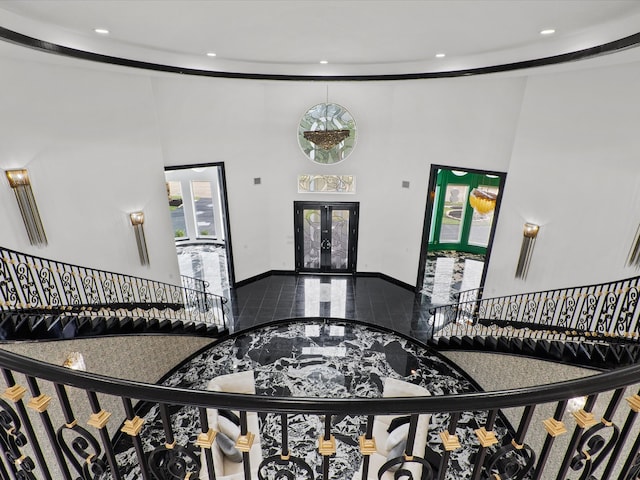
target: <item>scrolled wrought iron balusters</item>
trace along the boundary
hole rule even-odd
[[[18,294],[12,274],[13,269],[10,268],[12,260],[7,253],[0,250],[0,276],[0,309],[8,308],[6,309],[14,308],[18,303]]]
[[[587,397],[584,407],[578,411],[573,413],[573,415],[577,422],[571,439],[567,448],[566,453],[557,476],[555,480],[565,480],[568,471],[573,458],[574,453],[584,430],[597,423],[593,417],[591,412],[599,395],[595,394]]]
[[[58,307],[62,305],[61,297],[54,273],[48,261],[44,260],[35,259],[38,280],[44,301],[44,306],[49,307]]]
[[[92,415],[87,423],[92,426],[98,429],[110,468],[111,472],[111,476],[113,480],[121,480],[121,477],[118,466],[116,461],[110,436],[106,427],[108,421],[111,415],[112,414],[101,409],[97,394],[92,391],[86,391],[92,411]],[[97,468],[93,472],[98,473]]]
[[[561,299],[560,308],[560,312],[558,317],[557,326],[566,329],[571,328],[572,321],[576,308],[576,301],[574,297],[569,295],[565,292]]]
[[[596,311],[598,304],[598,297],[593,293],[587,293],[582,303],[582,307],[578,319],[577,328],[581,330],[591,331],[593,322],[595,317]]]
[[[65,270],[60,273],[60,276],[66,299],[66,305],[80,305],[82,302],[80,297],[80,293],[77,287],[76,282],[76,277],[73,271],[70,270],[68,271]]]
[[[472,474],[472,480],[480,480],[483,470],[484,461],[487,453],[487,449],[498,442],[498,441],[493,430],[498,411],[493,409],[489,413],[484,426],[477,430],[475,432],[478,437],[480,444],[480,446],[477,452]]]
[[[628,414],[624,425],[621,430],[618,440],[603,474],[603,478],[609,478],[613,470],[618,464],[618,460],[622,452],[622,449],[625,444],[640,411],[640,390],[637,393],[626,398],[630,410]],[[630,450],[624,465],[620,472],[620,479],[634,479],[640,476],[640,436],[638,436]],[[636,468],[633,467],[634,457],[636,461]]]
[[[102,451],[98,442],[94,436],[84,428],[80,426],[74,416],[72,408],[65,388],[62,384],[54,384],[66,423],[58,428],[56,436],[57,442],[68,461],[80,477],[85,480],[95,480],[107,471],[107,465],[101,460]],[[69,444],[65,436],[71,431],[74,437]]]
[[[394,478],[401,478],[405,480],[432,480],[434,477],[434,472],[432,466],[422,457],[413,454],[419,414],[413,414],[410,416],[409,429],[405,449],[401,456],[389,459],[382,465],[377,473],[377,477],[380,478],[395,465],[398,469],[394,472]],[[423,467],[421,478],[415,478],[412,471],[403,466],[410,463],[418,463]],[[418,452],[423,456],[424,452]],[[363,476],[362,478],[368,478]]]
[[[292,480],[314,480],[314,474],[313,470],[303,458],[292,456],[289,449],[288,430],[288,415],[284,413],[280,415],[281,437],[281,454],[264,458],[258,467],[258,480],[277,480],[281,479]],[[267,472],[266,477],[263,471]]]
[[[576,448],[577,452],[569,466],[575,471],[583,470],[580,480],[586,480],[593,478],[592,475],[612,451],[620,435],[620,430],[612,421],[613,416],[618,407],[625,389],[622,388],[615,391],[605,413],[602,418],[600,423],[594,425],[584,432],[580,439]],[[612,429],[611,438],[607,442],[600,432],[605,429]]]
[[[438,480],[444,480],[448,469],[448,465],[451,452],[461,447],[458,438],[455,433],[460,416],[460,412],[454,412],[450,414],[448,429],[440,433],[444,451],[441,457],[441,461],[438,470]]]
[[[200,461],[202,468],[206,463],[209,478],[215,478],[216,475],[212,452],[211,451],[217,432],[210,428],[208,420],[207,409],[202,407],[198,408],[200,422],[201,432],[198,437],[195,444],[196,446],[201,448],[201,457]],[[141,457],[139,453],[137,457]],[[146,476],[143,480],[147,480]]]
[[[3,368],[2,373],[8,387],[5,391],[2,396],[12,402],[16,408],[23,427],[39,466],[46,480],[50,480],[51,476],[43,454],[37,437],[35,433],[22,398],[27,389],[17,384],[11,371]],[[30,473],[32,473],[35,467],[34,461],[24,455],[15,459],[18,474],[18,478],[31,479]],[[25,436],[20,433],[20,422],[15,423],[16,418],[15,415],[11,418],[14,424],[12,430],[6,431],[10,438],[18,439],[16,435]],[[12,410],[4,400],[0,400],[7,412]],[[18,444],[19,448],[26,444]]]
[[[636,319],[636,326],[637,324],[637,311],[639,292],[636,287],[626,287],[624,291],[622,303],[619,313],[616,317],[616,321],[612,333],[620,335],[624,335],[633,331],[632,325]]]
[[[322,467],[323,479],[330,479],[329,473],[330,471],[330,457],[336,454],[336,447],[335,438],[331,433],[331,426],[332,414],[325,414],[324,419],[324,433],[318,438],[318,450],[323,459]]]
[[[22,452],[22,448],[27,446],[28,443],[26,437],[22,432],[22,424],[15,410],[4,400],[0,398],[0,448],[13,477],[19,479],[32,480],[36,480],[34,474],[35,464],[31,458]]]
[[[15,275],[18,282],[19,289],[23,296],[23,304],[27,307],[37,306],[40,304],[39,299],[39,294],[37,288],[35,278],[38,278],[32,270],[32,265],[24,256],[20,256],[18,263],[14,265]]]
[[[544,426],[547,431],[547,437],[540,453],[538,463],[531,480],[539,480],[542,478],[542,474],[547,464],[547,460],[556,437],[565,434],[567,431],[562,419],[568,403],[567,399],[562,401],[558,402],[553,416],[543,422]]]
[[[201,467],[200,458],[194,446],[190,445],[186,446],[178,445],[175,439],[171,425],[171,421],[167,405],[160,403],[159,408],[165,435],[165,444],[158,447],[153,450],[148,457],[148,463],[149,469],[153,476],[159,479],[168,480],[182,480],[191,476],[198,477]]]
[[[52,398],[42,393],[35,377],[27,376],[26,378],[32,397],[27,407],[39,413],[43,425],[59,467],[61,473],[65,480],[71,480],[71,476],[62,451],[57,441],[55,431],[50,417],[48,411],[49,404]]]
[[[525,443],[525,438],[535,409],[535,405],[530,405],[525,408],[516,434],[510,443],[504,445],[496,450],[497,451],[486,460],[485,469],[489,476],[495,475],[502,480],[521,480],[527,476],[532,470],[534,466],[536,457],[533,449]]]
[[[605,293],[605,299],[599,315],[597,319],[594,331],[601,334],[606,334],[612,332],[612,326],[616,311],[618,307],[619,294],[615,291],[610,291]]]

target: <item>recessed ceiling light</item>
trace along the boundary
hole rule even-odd
[[[326,60],[322,60],[318,63],[323,64],[328,64],[328,61]]]
[[[545,30],[541,30],[540,33],[542,35],[551,35],[555,33],[555,29],[543,29]]]
[[[437,58],[443,58],[447,55],[444,53],[438,53],[434,56]]]
[[[216,55],[216,53],[212,52],[208,52],[206,55],[210,57],[215,57]]]
[[[100,28],[96,28],[95,27],[94,32],[98,34],[107,35],[109,34],[109,30],[108,29]]]

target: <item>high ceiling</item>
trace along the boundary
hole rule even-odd
[[[623,38],[640,32],[640,1],[594,0],[418,0],[412,1],[278,0],[0,0],[0,26],[38,39],[73,48],[128,59],[180,67],[229,72],[295,75],[371,75],[453,71],[536,59],[585,49]],[[94,33],[96,28],[109,29],[109,34]],[[555,29],[555,34],[541,35],[544,29]]]

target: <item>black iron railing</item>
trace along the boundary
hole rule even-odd
[[[359,446],[362,478],[377,478],[393,464],[401,464],[404,471],[411,464],[420,464],[427,479],[461,478],[452,476],[456,452],[463,446],[471,451],[470,471],[464,471],[464,479],[565,479],[571,474],[571,478],[634,480],[640,472],[640,438],[635,425],[640,405],[637,387],[628,388],[640,380],[640,364],[582,379],[515,390],[440,396],[379,399],[364,398],[352,399],[287,398],[234,394],[152,385],[72,371],[0,350],[0,367],[7,387],[0,401],[0,451],[0,477],[10,479],[123,479],[108,427],[118,424],[133,446],[143,479],[195,479],[207,472],[210,478],[226,478],[223,471],[215,471],[212,449],[216,433],[209,424],[208,409],[232,409],[240,412],[240,436],[237,444],[242,453],[242,463],[237,465],[238,475],[246,480],[257,478],[297,478],[285,472],[299,472],[300,478],[314,479],[314,472],[305,466],[308,459],[296,456],[297,445],[290,443],[289,429],[300,429],[300,414],[319,416],[321,438],[308,438],[305,443],[318,446],[316,453],[323,463],[323,478],[337,478],[333,472],[336,461],[334,437],[341,435],[336,424],[346,415],[366,416],[366,427],[360,438],[340,438]],[[373,424],[380,415],[408,415],[410,425],[405,453],[388,461],[374,471],[368,471],[373,444]],[[251,412],[279,414],[280,454],[253,465],[249,451],[253,437],[247,418]],[[433,434],[442,440],[442,453],[434,457],[420,454],[411,455],[419,416],[430,413],[448,413],[448,422]],[[160,411],[161,444],[149,452],[146,423],[134,407],[134,399],[142,400]],[[174,413],[186,405],[199,411],[198,437],[190,438],[179,434],[180,419]],[[495,436],[494,424],[499,411],[521,406],[514,431],[500,438]],[[461,415],[471,411],[484,412],[474,436],[458,436],[456,427]],[[569,415],[570,400],[584,397],[584,404]],[[106,404],[121,405],[119,412],[104,410]],[[534,422],[535,414],[543,414],[544,421]],[[269,477],[262,475],[266,468],[276,472]],[[82,409],[89,409],[85,418],[80,416]]]
[[[434,336],[445,335],[472,335],[495,334],[498,327],[501,335],[522,337],[540,336],[542,331],[554,335],[616,338],[637,341],[640,335],[640,309],[637,304],[640,293],[640,276],[615,282],[571,288],[544,291],[492,298],[485,298],[436,307],[430,310]]]
[[[187,289],[194,290],[202,292],[207,292],[210,284],[205,280],[185,275],[181,275],[182,286]]]
[[[169,318],[214,324],[222,327],[226,326],[226,299],[206,291],[203,284],[193,284],[196,288],[189,288],[127,275],[88,268],[33,256],[0,247],[0,311],[12,310],[31,311],[35,313],[76,313],[101,315],[122,310],[140,316]]]

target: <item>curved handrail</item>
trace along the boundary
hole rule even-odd
[[[204,408],[219,407],[265,412],[364,415],[451,412],[460,412],[472,410],[488,410],[517,407],[558,401],[613,390],[640,382],[640,365],[634,365],[583,378],[538,386],[489,392],[479,392],[428,397],[378,398],[338,399],[295,397],[272,397],[223,393],[150,384],[91,373],[71,370],[0,349],[0,366],[30,376],[95,392],[167,404],[187,404]]]

